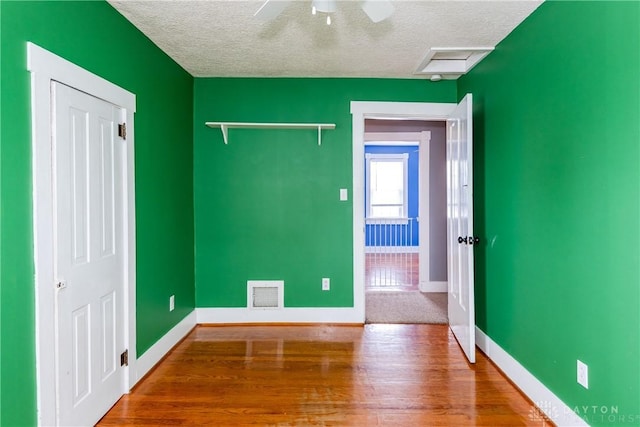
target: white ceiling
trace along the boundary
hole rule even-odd
[[[253,16],[264,1],[260,0],[239,1],[235,0],[199,1],[171,0],[107,0],[114,7],[187,71],[197,77],[362,77],[425,78],[415,74],[431,47],[494,47],[540,5],[540,0],[492,1],[488,0],[466,1],[420,1],[394,0],[395,11],[392,17],[374,25],[361,9],[359,1],[339,1],[330,26],[326,26],[325,17],[312,16],[310,0],[295,0],[273,21],[263,22]]]

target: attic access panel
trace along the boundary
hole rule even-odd
[[[417,70],[415,74],[428,76],[435,81],[443,79],[454,80],[468,72],[494,49],[493,47],[475,47],[471,48],[467,47],[439,48],[435,47],[430,49],[425,58]]]

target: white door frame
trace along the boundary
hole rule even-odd
[[[35,273],[36,361],[36,381],[38,416],[38,425],[56,425],[56,373],[54,356],[55,340],[54,329],[55,321],[54,232],[54,214],[52,180],[53,162],[51,149],[52,133],[52,117],[51,82],[56,81],[121,107],[127,124],[127,134],[124,165],[125,172],[124,183],[126,194],[124,232],[125,236],[124,259],[125,278],[124,283],[124,333],[129,352],[129,365],[125,370],[125,392],[129,391],[135,382],[136,346],[136,331],[135,220],[134,175],[134,117],[136,101],[135,95],[28,41],[27,46],[27,68],[31,75],[31,109],[34,256]]]
[[[445,121],[453,111],[457,104],[451,103],[386,102],[352,101],[350,107],[352,118],[352,131],[353,191],[353,232],[354,308],[357,317],[364,323],[365,319],[365,255],[364,184],[364,129],[365,119],[396,119],[434,121]]]
[[[430,210],[429,198],[430,190],[430,156],[431,132],[427,131],[420,132],[419,156],[418,181],[418,206],[419,242],[419,278],[418,283],[420,291],[425,292],[430,291],[429,287],[430,269],[430,218],[429,214]],[[424,226],[419,222],[424,222],[425,217],[427,220]]]

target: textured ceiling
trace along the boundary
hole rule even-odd
[[[280,15],[270,22],[263,22],[253,16],[263,0],[248,1],[108,0],[114,7],[179,64],[196,77],[275,77],[371,77],[424,78],[414,74],[431,47],[494,47],[538,7],[541,1],[520,0],[516,1],[394,1],[395,13],[387,20],[374,25],[361,9],[359,1],[338,1],[337,12],[333,14],[332,25],[327,26],[324,17],[312,16],[310,1],[300,0],[292,1]]]

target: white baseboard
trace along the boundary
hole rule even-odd
[[[181,340],[187,335],[196,324],[196,314],[195,310],[190,313],[139,357],[136,362],[136,373],[135,382],[137,383],[145,375]]]
[[[447,292],[448,290],[448,282],[435,282],[431,281],[433,282],[423,282],[419,284],[419,290],[422,292]]]
[[[345,308],[294,308],[270,309],[226,308],[196,308],[197,319],[197,323],[287,323],[339,323],[360,324],[364,324],[364,314],[351,307]]]
[[[580,426],[589,426],[584,420],[574,413],[572,409],[563,402],[550,390],[523,366],[482,331],[476,327],[476,344],[529,399],[536,404],[539,410],[533,407],[528,415],[531,421],[542,421],[545,415],[559,427]]]

